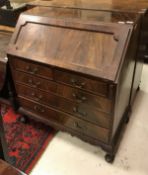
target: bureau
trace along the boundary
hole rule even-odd
[[[113,162],[125,123],[128,121],[131,105],[131,97],[133,93],[133,83],[135,80],[135,69],[137,62],[137,49],[138,45],[140,22],[141,14],[126,15],[113,12],[91,11],[87,10],[56,8],[36,7],[22,14],[19,19],[14,33],[10,42],[7,54],[8,58],[8,62],[12,78],[11,89],[13,93],[14,104],[17,111],[32,118],[43,122],[52,126],[56,129],[66,131],[90,143],[101,146],[107,153],[105,157],[108,162]],[[119,15],[128,22],[128,18],[133,18],[133,24],[123,24],[117,23]]]

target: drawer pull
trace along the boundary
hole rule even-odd
[[[33,69],[32,70],[30,66],[26,66],[26,71],[27,69],[28,73],[32,74],[36,74],[38,72],[38,68],[37,67]]]
[[[37,106],[34,106],[34,110],[38,112],[44,113],[45,111],[45,110]]]
[[[31,84],[34,82],[32,81],[34,80],[30,79],[29,78],[28,83],[32,83]]]
[[[35,98],[36,101],[40,101],[43,97],[42,95],[37,95],[33,92],[32,91],[31,96]]]
[[[82,130],[86,130],[86,128],[85,127],[80,125],[78,122],[74,122],[74,127]]]
[[[37,86],[41,84],[41,82],[37,82],[36,85]]]
[[[78,107],[73,107],[73,112],[74,112],[82,116],[86,116],[87,114],[87,113],[83,111],[84,112],[79,111]]]
[[[41,95],[40,94],[38,98],[41,99],[44,97]]]
[[[79,101],[80,103],[86,101],[87,98],[84,96],[83,96],[73,93],[73,95],[72,93],[73,97],[75,97],[78,103]]]
[[[72,84],[73,85],[77,88],[83,88],[85,86],[85,82],[80,83],[76,80],[75,79],[71,79],[70,81]]]
[[[40,101],[43,97],[42,95],[38,95],[40,96],[36,97],[36,101]]]
[[[28,83],[35,88],[41,84],[41,82],[36,82],[35,84],[31,78],[30,80],[29,78]]]
[[[30,66],[26,66],[26,70],[29,71],[30,70]]]
[[[31,94],[32,97],[35,97],[35,93],[33,91]]]

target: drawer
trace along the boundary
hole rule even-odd
[[[46,106],[41,105],[32,101],[24,99],[25,98],[21,98],[17,99],[19,100],[21,106],[28,111],[29,111],[37,115],[38,115],[44,119],[49,120],[49,122],[52,122],[66,127],[74,130],[80,133],[82,133],[91,137],[95,139],[97,139],[106,143],[108,142],[109,136],[109,130],[104,128],[98,127],[98,126],[73,117],[73,116],[58,111],[53,109]]]
[[[57,109],[58,110],[71,114],[77,117],[90,122],[98,125],[102,127],[109,128],[110,126],[111,117],[108,114],[101,112],[94,108],[92,108],[85,104],[81,103],[74,103],[74,102],[61,97],[53,94],[51,93],[46,93],[42,91],[31,88],[26,86],[18,85],[16,87],[18,96],[28,98],[37,102],[41,104],[47,105]]]
[[[73,73],[65,72],[57,70],[55,70],[54,74],[55,78],[55,82],[56,80],[57,82],[66,84],[76,88],[82,89],[88,91],[90,91],[92,93],[99,94],[99,95],[107,97],[109,92],[109,87],[107,83],[108,82],[104,82],[97,80],[95,80],[87,78],[84,77]]]
[[[74,88],[51,81],[48,81],[34,76],[24,73],[16,71],[13,71],[13,75],[16,82],[27,85],[34,88],[42,90],[47,92],[51,92],[63,97],[67,99],[72,100],[75,102],[80,103],[84,103],[88,105],[96,107],[100,111],[105,112],[111,114],[112,112],[112,105],[113,105],[112,101],[104,97],[94,95],[87,93],[84,91],[80,89]]]
[[[10,59],[12,67],[12,70],[15,70],[13,69],[25,72],[31,74],[42,77],[48,79],[52,80],[53,78],[53,72],[51,68],[49,67],[40,65],[36,63],[35,64],[29,61],[25,61],[19,58],[12,58],[14,59]]]

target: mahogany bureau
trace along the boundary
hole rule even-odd
[[[88,142],[101,146],[107,153],[105,157],[108,162],[113,162],[124,125],[127,121],[129,116],[131,103],[130,99],[132,92],[136,62],[136,52],[138,45],[140,22],[141,14],[130,14],[126,15],[114,12],[105,12],[75,9],[53,8],[37,7],[21,15],[10,43],[8,51],[8,61],[12,76],[12,89],[14,97],[14,103],[18,111],[23,114],[50,125],[59,130],[66,131]],[[129,18],[134,21],[130,24],[127,23],[123,24],[118,23],[119,17],[127,22]]]

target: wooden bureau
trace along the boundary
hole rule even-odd
[[[112,162],[116,153],[121,131],[124,125],[128,121],[131,105],[131,99],[133,83],[135,79],[136,53],[138,45],[140,22],[141,14],[126,15],[113,12],[90,11],[88,10],[56,8],[49,8],[37,7],[21,15],[10,43],[8,51],[8,61],[12,76],[12,89],[14,97],[14,104],[19,112],[41,121],[52,126],[58,130],[63,130],[75,135],[88,142],[101,146],[107,152],[106,159],[108,162]],[[132,18],[132,24],[122,24],[118,23],[119,16],[127,21]]]

